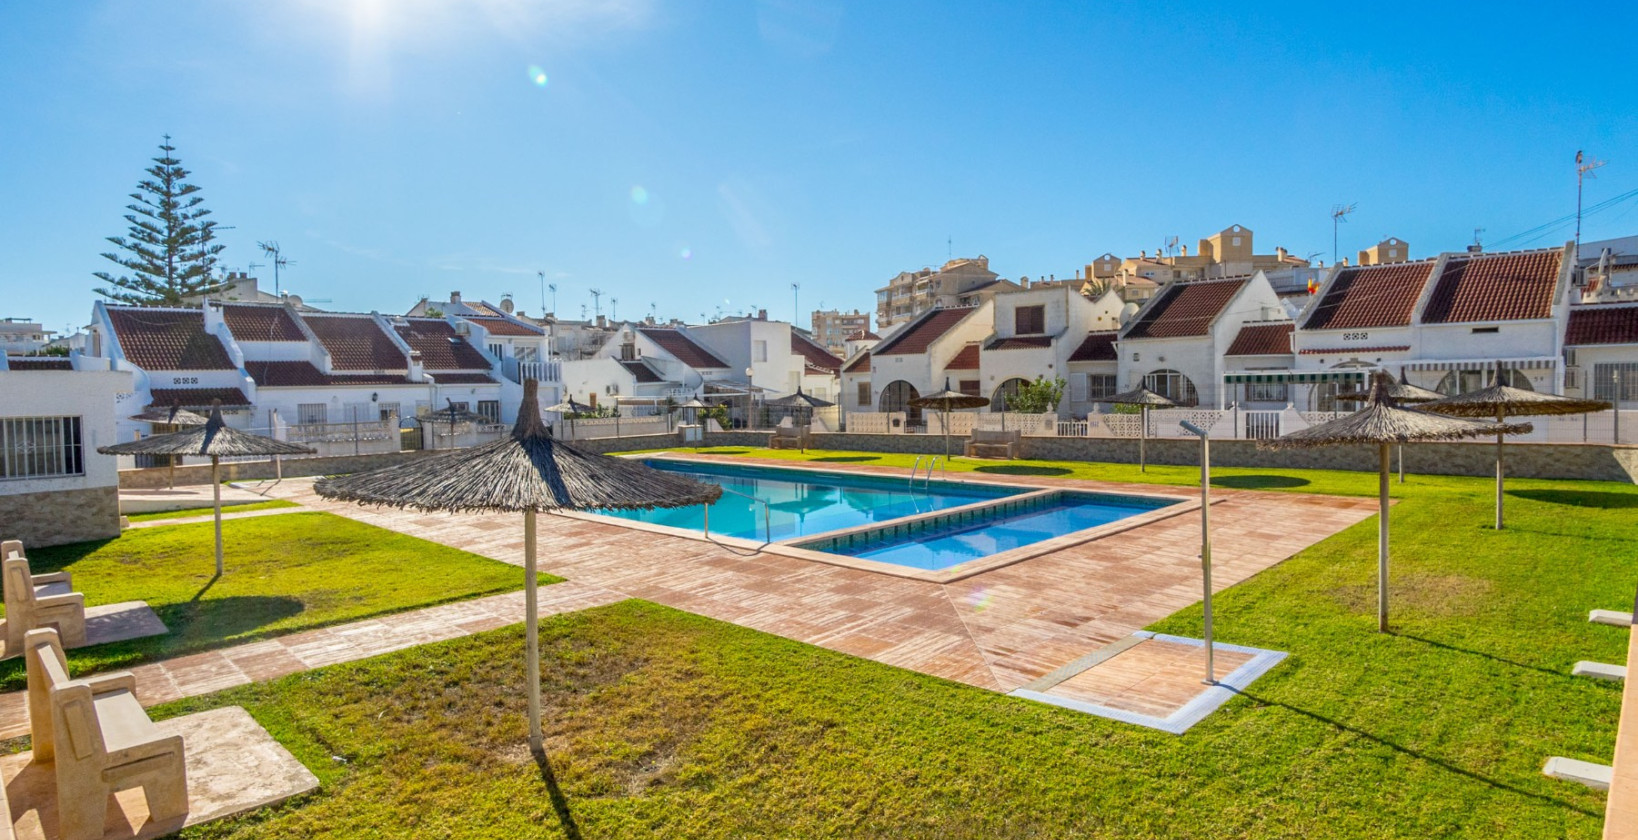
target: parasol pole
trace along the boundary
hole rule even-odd
[[[543,752],[543,738],[541,716],[541,695],[539,661],[536,549],[536,513],[532,508],[524,511],[526,638],[526,676],[530,748],[537,753]]]
[[[1495,527],[1498,532],[1503,529],[1503,497],[1504,471],[1503,448],[1504,434],[1498,431],[1496,435],[1496,477],[1495,500]],[[1505,421],[1505,409],[1498,403],[1496,414],[1496,420],[1499,425]]]
[[[1146,439],[1147,417],[1148,405],[1140,405],[1140,472],[1146,473]]]
[[[216,575],[220,577],[224,572],[223,559],[222,513],[219,472],[219,456],[213,455],[211,457],[214,510],[214,539]]]
[[[949,422],[950,412],[947,400],[942,410],[943,420],[944,444],[944,453],[946,462],[948,462],[950,455],[950,427]]]
[[[1190,422],[1183,421],[1179,424],[1187,431],[1198,436],[1201,442],[1201,553],[1203,592],[1203,636],[1205,655],[1205,677],[1202,682],[1208,685],[1215,685],[1212,599],[1212,577],[1209,515],[1210,511],[1210,499],[1209,495],[1210,473],[1209,432]]]
[[[1396,446],[1398,474],[1398,483],[1404,484],[1403,444]]]
[[[1388,577],[1389,555],[1389,475],[1390,471],[1389,444],[1381,442],[1379,449],[1379,537],[1378,563],[1379,585],[1378,606],[1379,632],[1388,632]]]

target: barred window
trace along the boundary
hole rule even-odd
[[[54,417],[0,418],[0,479],[13,479],[84,475],[84,457],[81,433],[81,417]]]
[[[305,425],[322,424],[327,422],[327,404],[322,403],[314,404],[297,404],[298,424]]]
[[[1630,402],[1638,399],[1638,363],[1625,362],[1595,364],[1592,379],[1594,399],[1611,402]]]
[[[479,400],[477,403],[477,413],[485,418],[486,421],[491,424],[497,424],[501,422],[500,417],[501,412],[499,400]]]

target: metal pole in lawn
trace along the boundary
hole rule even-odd
[[[1199,437],[1201,442],[1201,558],[1203,582],[1203,603],[1204,619],[1203,632],[1205,651],[1205,677],[1202,682],[1209,685],[1216,684],[1214,666],[1211,558],[1209,513],[1210,509],[1209,487],[1210,483],[1210,468],[1209,437],[1207,431],[1188,421],[1182,421],[1180,425],[1186,431]]]

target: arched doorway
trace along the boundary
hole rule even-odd
[[[1021,388],[1030,383],[1026,378],[1012,378],[1003,382],[994,392],[991,399],[990,412],[1003,412],[1011,410],[1009,406],[1011,401],[1019,392]]]
[[[1493,384],[1496,370],[1492,367],[1487,369],[1469,369],[1451,370],[1441,379],[1435,390],[1448,396],[1453,396],[1480,390]],[[1534,390],[1527,375],[1520,369],[1506,369],[1503,373],[1503,383],[1511,387],[1528,391]]]
[[[903,411],[907,413],[906,423],[913,428],[922,425],[922,410],[918,407],[909,407],[908,402],[919,397],[919,392],[909,383],[903,380],[896,380],[883,388],[879,401],[879,411],[886,413]]]
[[[1144,387],[1171,400],[1181,406],[1196,406],[1199,402],[1198,393],[1194,384],[1187,376],[1175,370],[1162,369],[1151,372],[1144,377]]]

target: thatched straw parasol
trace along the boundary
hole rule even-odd
[[[1610,409],[1612,404],[1602,401],[1573,398],[1525,390],[1502,384],[1503,363],[1497,360],[1494,384],[1487,388],[1430,402],[1422,406],[1425,410],[1452,416],[1494,418],[1497,423],[1503,423],[1507,417],[1579,414]],[[1496,434],[1495,476],[1495,529],[1503,529],[1504,446],[1502,433]]]
[[[526,628],[526,660],[531,748],[541,750],[536,544],[536,513],[559,510],[668,508],[709,504],[720,497],[722,488],[675,473],[655,470],[638,461],[583,452],[553,438],[541,420],[535,380],[526,380],[517,422],[509,437],[489,444],[371,472],[318,480],[314,487],[320,496],[331,499],[436,512],[522,512],[524,517]]]
[[[193,426],[204,425],[207,421],[206,417],[180,407],[174,404],[168,409],[152,403],[140,414],[132,416],[128,419],[157,425],[162,424],[174,426]],[[174,468],[178,459],[175,456],[168,458],[168,486],[174,489]]]
[[[99,453],[115,455],[136,455],[207,456],[211,458],[215,530],[215,554],[216,576],[223,574],[219,458],[226,456],[266,456],[312,454],[315,450],[308,447],[234,429],[226,425],[221,414],[221,402],[216,398],[207,422],[203,425],[186,430],[98,448]]]
[[[1376,445],[1379,453],[1379,544],[1378,561],[1379,583],[1379,631],[1387,632],[1389,524],[1389,449],[1392,445],[1420,441],[1450,440],[1479,437],[1491,434],[1522,434],[1533,430],[1530,424],[1496,424],[1444,416],[1400,407],[1390,394],[1393,382],[1389,374],[1378,372],[1373,381],[1373,398],[1367,406],[1356,413],[1271,440],[1259,442],[1259,447],[1273,449],[1354,444]]]
[[[1144,387],[1139,387],[1099,401],[1120,405],[1140,405],[1140,472],[1146,472],[1146,438],[1148,409],[1156,407],[1165,408],[1177,406],[1175,402]]]
[[[164,424],[180,426],[190,426],[203,425],[208,422],[208,418],[175,405],[167,408],[154,404],[147,407],[143,413],[129,417],[130,420],[158,424]]]
[[[1409,384],[1406,376],[1405,369],[1401,367],[1399,381],[1390,386],[1388,394],[1401,404],[1424,403],[1441,399],[1445,396],[1438,392]],[[1371,393],[1368,389],[1364,391],[1337,394],[1335,399],[1341,401],[1365,402],[1371,398]],[[1396,453],[1398,481],[1404,483],[1403,445],[1395,446]]]
[[[953,410],[985,407],[990,404],[990,399],[980,396],[966,394],[950,390],[948,377],[944,389],[935,393],[909,400],[906,406],[918,408],[933,408],[940,411],[943,423],[944,439],[944,455],[947,461],[951,458],[949,442],[950,436],[949,413]]]
[[[813,409],[818,408],[833,407],[835,403],[806,394],[800,386],[794,394],[772,400],[765,401],[764,405],[771,407],[784,408],[806,409],[810,422]]]

